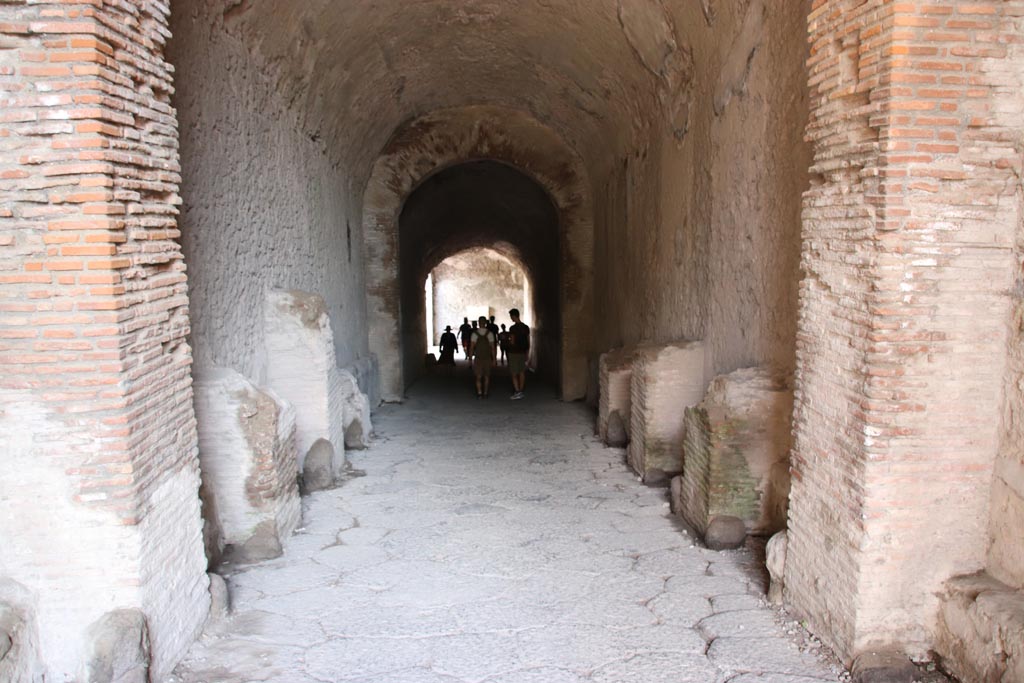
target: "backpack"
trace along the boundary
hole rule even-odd
[[[475,349],[475,356],[489,358],[493,357],[492,340],[493,335],[488,331],[484,330],[481,334],[481,330],[473,334],[473,340],[476,344]]]

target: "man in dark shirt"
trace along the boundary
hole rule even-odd
[[[469,358],[469,349],[472,332],[472,326],[469,324],[468,317],[464,317],[464,322],[459,329],[459,335],[464,351],[465,356]]]
[[[508,312],[513,323],[509,330],[509,351],[508,355],[509,369],[513,384],[513,393],[511,397],[514,401],[524,398],[526,364],[530,346],[530,328],[520,320],[520,313],[518,309],[513,309]]]

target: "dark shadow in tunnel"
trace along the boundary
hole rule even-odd
[[[527,175],[504,163],[480,159],[449,167],[424,180],[406,199],[399,218],[399,246],[401,302],[401,337],[404,378],[407,387],[426,372],[427,324],[424,297],[424,284],[429,273],[447,257],[474,247],[489,247],[522,264],[531,284],[533,323],[533,350],[538,374],[551,384],[557,384],[560,370],[560,248],[558,211],[544,188]]]

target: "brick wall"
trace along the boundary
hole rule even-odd
[[[984,563],[988,501],[1005,364],[1009,290],[1013,274],[1013,233],[1017,221],[1014,178],[1020,158],[991,119],[991,96],[1003,77],[982,67],[1020,37],[1007,18],[1021,14],[1021,2],[960,3],[952,0],[903,3],[880,0],[817,0],[809,18],[812,111],[807,134],[815,149],[812,186],[804,198],[803,269],[798,344],[798,376],[787,598],[846,657],[876,645],[897,644],[920,652],[930,645],[939,588],[952,575],[979,569]]]
[[[6,540],[0,572],[27,585],[36,597],[48,674],[55,677],[80,675],[83,626],[115,607],[144,607],[152,633],[155,675],[162,675],[193,639],[205,617],[208,599],[200,530],[195,428],[191,402],[186,281],[176,226],[178,175],[176,117],[169,103],[172,70],[161,57],[167,36],[167,3],[109,0],[46,2],[9,1],[0,5],[0,91],[4,92],[0,116],[0,328],[0,441],[9,448],[0,498],[0,528]]]

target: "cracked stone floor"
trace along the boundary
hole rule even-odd
[[[785,622],[763,601],[764,582],[749,551],[717,553],[700,547],[671,519],[664,490],[643,487],[624,465],[623,451],[605,448],[592,435],[593,415],[582,405],[557,402],[549,391],[533,389],[524,401],[508,401],[506,380],[499,380],[491,399],[477,402],[464,378],[420,382],[404,405],[384,406],[376,415],[377,439],[370,450],[348,454],[353,467],[366,473],[335,490],[314,494],[304,500],[304,526],[288,543],[283,557],[256,565],[226,569],[234,614],[208,630],[171,677],[174,683],[222,682],[555,683],[595,682],[804,683],[839,680],[842,672],[821,655],[797,646],[792,622]]]

